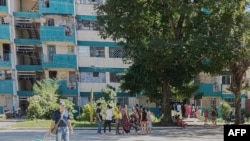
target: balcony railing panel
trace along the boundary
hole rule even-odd
[[[75,42],[75,38],[74,29],[66,27],[60,26],[42,26],[40,30],[41,38],[42,41],[52,41],[69,42],[73,42],[73,43]]]
[[[13,89],[14,85],[14,81],[12,80],[0,80],[0,94],[14,94]]]
[[[53,59],[48,61],[46,56],[44,54],[43,59],[42,66],[44,69],[49,68],[63,68],[76,69],[77,67],[76,59],[76,55],[66,54],[54,54],[52,58]]]
[[[10,40],[10,25],[8,24],[0,24],[0,40]]]
[[[73,15],[74,13],[74,5],[73,0],[48,0],[50,1],[44,0],[39,0],[39,13],[42,14],[62,14]]]

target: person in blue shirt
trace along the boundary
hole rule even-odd
[[[66,110],[66,106],[64,102],[60,102],[59,105],[59,109],[55,111],[54,112],[52,116],[51,126],[50,127],[49,133],[50,135],[51,131],[58,122],[59,122],[56,137],[56,141],[69,141],[69,135],[72,134],[73,134],[73,129],[71,124],[70,115],[68,111]]]

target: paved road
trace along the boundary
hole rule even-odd
[[[182,140],[189,141],[223,141],[223,128],[222,126],[214,127],[208,127],[202,126],[204,127],[195,127],[183,129],[177,128],[172,128],[161,130],[154,130],[151,135],[113,135],[115,134],[107,135],[96,135],[96,131],[94,130],[75,130],[73,135],[70,138],[71,141],[105,141],[109,140],[116,141],[154,141],[158,140],[163,141],[163,140],[172,141],[184,141]],[[46,130],[0,130],[0,133],[1,141],[36,141],[36,139],[41,139],[41,141],[53,141],[55,137],[54,136],[48,137],[47,136],[46,140],[42,140],[45,134],[46,134]]]

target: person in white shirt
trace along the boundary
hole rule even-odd
[[[111,125],[113,113],[112,108],[110,105],[107,105],[106,115],[104,125],[104,134],[106,134],[106,129],[107,125],[109,129],[109,133],[111,133]]]
[[[181,112],[181,104],[179,102],[177,105],[177,112]]]

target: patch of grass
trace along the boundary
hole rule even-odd
[[[36,128],[40,127],[41,128],[49,128],[50,126],[51,120],[25,120],[27,121],[18,122],[12,126],[15,128],[21,128],[25,127],[32,128],[32,127]]]
[[[16,128],[22,128],[26,127],[27,128],[49,128],[51,123],[51,120],[25,120],[27,121],[18,122],[11,127]],[[77,121],[73,120],[72,122],[72,126],[75,127],[97,127],[97,123],[95,122],[91,123],[87,121]]]

